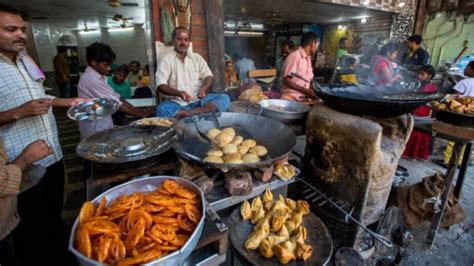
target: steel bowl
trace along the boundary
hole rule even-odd
[[[70,107],[67,112],[68,117],[73,120],[81,121],[86,120],[95,120],[103,118],[111,115],[115,113],[119,108],[119,103],[113,100],[109,99],[100,98],[96,98],[88,101],[85,101]]]
[[[306,115],[311,109],[309,106],[293,101],[284,100],[278,99],[270,99],[266,100],[261,100],[258,104],[261,108],[261,116],[269,117],[283,122],[290,122],[296,120],[303,119]],[[275,108],[281,109],[279,110]]]
[[[166,179],[172,179],[197,194],[201,202],[201,210],[202,216],[196,228],[187,241],[181,248],[172,253],[158,259],[145,264],[150,266],[155,265],[163,265],[168,266],[182,265],[192,252],[199,240],[205,223],[205,212],[206,214],[204,194],[195,184],[180,177],[166,176],[155,176],[131,181],[115,187],[103,193],[95,198],[92,202],[94,206],[98,205],[102,197],[106,198],[108,202],[116,198],[121,195],[136,192],[151,192],[161,185]],[[78,220],[76,217],[71,233],[69,241],[69,249],[76,257],[80,265],[87,266],[93,266],[102,265],[102,264],[85,256],[74,247],[75,235],[76,229],[78,225]]]

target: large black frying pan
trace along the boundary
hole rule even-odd
[[[411,92],[391,94],[387,94],[382,92],[374,93],[374,91],[360,86],[347,86],[343,87],[327,86],[322,87],[313,80],[312,87],[318,97],[319,97],[330,107],[341,112],[362,116],[363,115],[372,116],[380,118],[387,118],[394,117],[409,113],[430,101],[442,99],[444,95],[436,93],[421,93]]]
[[[209,149],[211,144],[203,139],[197,131],[196,124],[199,131],[206,133],[209,129],[216,127],[212,114],[204,114],[181,119],[179,123],[179,130],[182,130],[180,138],[174,148],[177,154],[185,159],[193,161],[205,167],[224,170],[252,170],[268,166],[288,155],[296,143],[296,138],[294,132],[287,126],[273,119],[265,117],[241,113],[236,113],[224,112],[222,113],[215,113],[220,127],[232,127],[236,130],[237,134],[243,136],[245,139],[250,138],[255,139],[258,144],[266,147],[269,153],[258,163],[232,164],[219,164],[204,162],[203,159]]]

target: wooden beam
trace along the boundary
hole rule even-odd
[[[209,65],[214,76],[213,91],[224,91],[224,48],[225,50],[224,41],[224,11],[223,0],[204,0],[205,13],[206,19],[207,30],[208,38],[209,60]]]
[[[160,7],[159,0],[149,0],[149,4],[151,11],[151,21],[152,33],[154,36],[154,40],[157,41],[162,41],[160,29]]]

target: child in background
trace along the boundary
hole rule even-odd
[[[356,59],[351,57],[347,57],[342,59],[344,60],[343,64],[343,68],[339,73],[338,78],[338,82],[344,84],[357,84],[358,82],[355,71],[356,61]]]
[[[145,66],[142,71],[142,75],[139,79],[139,87],[148,87],[150,83],[149,69],[149,65],[145,65]]]
[[[415,159],[427,160],[429,156],[430,152],[430,143],[431,139],[429,135],[415,129],[413,130],[405,148],[405,150],[402,156],[405,157],[409,157]],[[418,72],[418,78],[421,82],[421,92],[430,93],[436,93],[436,84],[431,83],[431,79],[435,76],[435,69],[430,65],[425,65],[420,68]],[[430,107],[426,106],[421,106],[414,111],[412,115],[419,117],[431,117],[431,111]]]

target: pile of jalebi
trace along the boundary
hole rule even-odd
[[[132,194],[119,196],[108,204],[104,197],[95,209],[91,202],[85,202],[80,211],[74,246],[82,254],[101,263],[119,265],[130,265],[146,263],[164,256],[180,248],[185,244],[197,225],[201,217],[200,209],[200,200],[195,193],[173,181],[168,179],[155,191],[147,193],[136,192]]]

